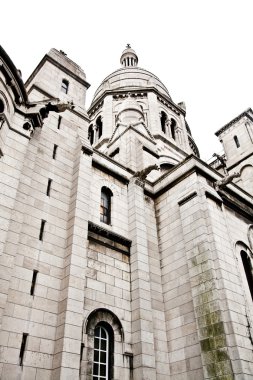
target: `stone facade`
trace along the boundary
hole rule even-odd
[[[252,274],[253,232],[252,218],[253,214],[253,113],[250,108],[216,132],[224,147],[224,155],[216,157],[210,165],[202,161],[186,120],[185,103],[175,104],[163,83],[152,73],[137,66],[138,56],[128,45],[121,57],[122,67],[105,78],[97,90],[89,110],[85,110],[85,95],[89,86],[84,71],[63,53],[53,49],[43,58],[25,84],[13,63],[4,50],[0,48],[0,271],[0,345],[0,376],[2,380],[21,379],[30,380],[83,379],[128,380],[253,379],[253,305],[253,278]]]

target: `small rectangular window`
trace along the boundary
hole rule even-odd
[[[60,129],[62,118],[62,116],[59,116],[58,121],[57,129]]]
[[[44,229],[46,221],[45,220],[41,220],[41,224],[40,231],[39,240],[42,241],[43,239]]]
[[[49,178],[48,181],[47,190],[46,195],[49,196],[50,196],[51,185],[52,183],[52,179]]]
[[[56,152],[58,147],[55,143],[54,145],[53,152],[53,157],[52,155],[53,159],[56,159]]]
[[[34,295],[35,288],[38,271],[37,270],[33,270],[32,285],[31,283],[30,295]]]
[[[62,82],[61,87],[61,91],[65,93],[66,94],[68,93],[69,83],[66,79],[63,79]]]
[[[27,333],[23,333],[23,335],[20,349],[19,360],[19,365],[22,366],[23,366],[23,362],[24,354],[26,346],[27,339],[28,335]]]
[[[236,136],[234,136],[234,140],[237,148],[241,147],[240,146],[240,143],[238,137]]]
[[[81,343],[80,354],[80,363],[82,361],[83,357],[84,343]]]

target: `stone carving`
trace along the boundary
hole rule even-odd
[[[67,110],[71,110],[74,109],[74,105],[73,102],[68,102],[70,101],[64,102],[61,101],[56,104],[53,104],[50,102],[47,104],[46,109],[48,112],[53,111],[57,112],[58,113],[63,112]]]
[[[222,180],[219,180],[214,183],[214,186],[216,190],[219,190],[223,188],[228,184],[231,183],[234,178],[236,178],[240,177],[240,173],[236,172],[234,172],[234,173],[226,175]]]
[[[67,110],[73,110],[75,106],[74,106],[73,102],[69,102],[69,101],[66,102],[60,101],[59,100],[53,104],[53,102],[50,102],[45,105],[46,106],[40,109],[40,112],[42,119],[48,118],[49,112],[53,111],[59,113],[63,112]]]
[[[137,171],[133,176],[133,178],[138,178],[141,182],[145,182],[146,179],[149,173],[153,170],[160,170],[160,167],[156,164],[152,165],[151,165],[140,171]]]
[[[225,174],[228,174],[226,167],[226,160],[225,156],[217,155],[219,154],[215,153],[214,152],[213,157],[217,157],[218,161],[220,161],[221,165],[224,169]]]

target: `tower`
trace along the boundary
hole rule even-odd
[[[249,193],[253,195],[253,160],[252,155],[253,133],[253,111],[249,108],[228,123],[216,132],[216,136],[218,136],[220,141],[223,145],[227,161],[227,168],[228,172],[239,172],[241,177],[234,181]]]

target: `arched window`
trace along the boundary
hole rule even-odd
[[[240,143],[238,137],[236,136],[234,136],[234,141],[236,145],[237,149],[238,148],[240,147]]]
[[[165,112],[163,111],[162,110],[160,119],[161,123],[161,128],[164,133],[166,133],[166,128],[165,123],[166,125],[167,116]]]
[[[176,126],[176,122],[172,117],[171,122],[171,135],[174,140],[176,139],[176,132],[175,134]]]
[[[101,194],[100,213],[100,221],[109,225],[111,222],[111,198],[113,194],[109,188],[103,186],[101,190]]]
[[[246,252],[242,250],[241,252],[240,252],[243,265],[249,288],[251,295],[253,301],[253,281],[252,268],[251,261],[249,256]]]
[[[80,379],[104,380],[108,380],[116,378],[115,374],[117,374],[117,379],[122,370],[121,364],[124,359],[123,357],[119,360],[114,360],[114,352],[117,353],[117,357],[119,358],[120,354],[124,352],[124,331],[121,323],[117,316],[109,310],[104,308],[99,308],[91,312],[87,319],[86,326],[83,339],[86,341],[85,347],[83,346],[83,352],[81,352],[82,356],[80,363]],[[128,372],[128,377],[130,380],[131,368],[131,362],[129,361]]]
[[[93,380],[108,380],[112,378],[113,356],[113,350],[114,352],[113,345],[114,341],[113,336],[113,332],[110,326],[106,323],[101,322],[95,327],[94,334],[94,343],[93,366]]]
[[[88,138],[90,142],[91,145],[93,145],[94,139],[94,134],[93,125],[91,125],[88,130]]]
[[[62,82],[61,87],[61,91],[65,93],[66,94],[68,93],[69,83],[66,79],[63,79]]]
[[[96,121],[97,128],[98,138],[99,139],[102,135],[103,130],[101,129],[103,129],[103,125],[102,120],[100,115]]]

